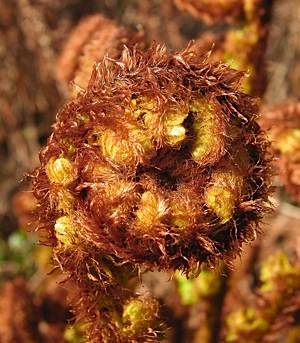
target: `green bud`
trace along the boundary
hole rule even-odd
[[[159,304],[155,299],[151,298],[137,298],[131,300],[124,306],[122,320],[123,318],[124,330],[125,334],[140,335],[147,332],[151,328],[155,326],[158,316]]]

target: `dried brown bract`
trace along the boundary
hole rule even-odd
[[[113,58],[119,58],[123,49],[124,43],[128,46],[133,46],[142,40],[142,32],[137,33],[123,27],[119,26],[113,21],[99,14],[95,14],[90,16],[83,18],[71,33],[69,38],[62,51],[57,64],[57,74],[58,78],[66,82],[73,81],[75,85],[82,89],[87,87],[91,72],[95,63],[101,61],[106,54]]]
[[[66,105],[58,114],[53,133],[41,154],[41,166],[34,174],[34,190],[40,204],[41,225],[47,229],[55,244],[56,240],[66,246],[88,244],[98,251],[115,255],[123,261],[164,269],[180,269],[188,271],[200,262],[214,262],[220,258],[230,259],[239,252],[242,242],[252,240],[255,236],[258,223],[266,208],[269,188],[269,167],[266,152],[267,143],[256,121],[257,116],[256,107],[252,98],[239,92],[238,88],[242,74],[219,64],[209,64],[188,50],[176,55],[170,55],[159,45],[145,52],[125,49],[120,61],[105,60],[94,69],[87,91]]]
[[[298,202],[300,202],[300,102],[289,102],[289,103],[278,105],[272,108],[266,109],[265,110],[261,119],[261,122],[264,128],[269,131],[270,138],[273,143],[272,145],[276,155],[278,156],[277,164],[281,180],[287,192]]]

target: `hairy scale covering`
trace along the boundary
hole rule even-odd
[[[147,51],[125,49],[120,60],[114,61],[106,59],[95,68],[86,91],[65,105],[57,115],[52,134],[40,155],[41,165],[33,175],[34,191],[40,205],[40,226],[46,230],[53,245],[66,249],[70,246],[88,246],[99,254],[112,254],[124,262],[167,270],[179,269],[188,272],[201,262],[213,264],[220,258],[229,261],[239,252],[243,242],[251,240],[255,237],[259,222],[267,207],[269,187],[269,158],[266,151],[268,145],[257,122],[257,110],[254,99],[238,91],[242,73],[234,71],[221,64],[210,64],[190,50],[174,55],[169,54],[163,47],[155,45]]]

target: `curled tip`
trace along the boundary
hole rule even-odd
[[[53,157],[51,157],[47,164],[45,168],[47,175],[51,183],[62,185],[65,186],[71,183],[77,178],[76,171],[71,161],[66,158],[62,157],[57,158]]]
[[[154,43],[149,50],[126,48],[119,60],[107,59],[95,68],[86,91],[63,107],[57,116],[57,123],[44,151],[41,155],[42,165],[35,174],[34,185],[45,227],[53,236],[53,222],[64,216],[72,216],[80,225],[80,238],[100,254],[117,255],[120,260],[153,268],[168,270],[182,270],[188,273],[195,263],[216,263],[219,258],[230,259],[237,254],[243,242],[252,239],[267,204],[270,187],[269,158],[265,136],[256,122],[257,108],[251,97],[239,91],[240,80],[242,73],[232,70],[223,64],[209,62],[200,58],[197,52],[186,50],[173,55],[160,45]],[[57,223],[57,234],[61,240],[70,241],[64,236],[65,230],[60,227]],[[70,145],[72,149],[71,158],[69,152]]]
[[[57,219],[55,224],[54,227],[55,234],[59,242],[63,244],[70,245],[74,241],[75,229],[74,224],[70,216],[62,216]]]

